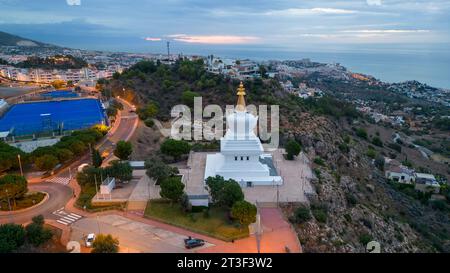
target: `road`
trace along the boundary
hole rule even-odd
[[[31,210],[27,210],[22,212],[15,212],[12,216],[8,213],[0,213],[0,224],[7,223],[12,221],[17,224],[24,224],[30,222],[33,217],[38,215],[42,215],[46,218],[53,218],[52,213],[57,210],[65,206],[68,201],[73,195],[72,189],[66,186],[61,185],[56,183],[51,183],[43,182],[45,183],[34,184],[30,184],[28,187],[30,191],[35,191],[44,192],[48,193],[49,197],[47,201]]]

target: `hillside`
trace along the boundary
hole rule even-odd
[[[450,252],[450,223],[448,202],[438,203],[386,182],[379,160],[381,156],[395,152],[385,146],[373,148],[372,141],[374,137],[370,134],[365,138],[360,137],[357,129],[368,123],[350,104],[329,96],[319,99],[303,100],[284,92],[277,81],[266,79],[244,82],[248,91],[247,102],[256,105],[264,104],[280,106],[281,146],[289,139],[296,139],[302,146],[303,150],[313,162],[313,167],[317,178],[312,182],[317,194],[311,197],[311,205],[308,209],[314,217],[303,222],[298,222],[292,215],[297,206],[287,205],[283,208],[285,213],[294,224],[305,252],[364,252],[366,242],[373,240],[380,242],[383,252]],[[121,74],[116,74],[113,80],[100,82],[105,95],[118,95],[132,101],[142,109],[150,103],[156,105],[159,110],[156,116],[160,121],[169,121],[171,107],[181,103],[189,103],[189,93],[203,96],[203,104],[233,105],[236,100],[235,96],[237,81],[206,73],[201,62],[181,61],[172,66],[142,62]],[[134,138],[134,145],[149,144],[158,145],[159,135],[155,130],[140,129],[140,135]],[[148,157],[155,151],[154,147],[140,156]],[[370,149],[376,149],[376,157],[367,155]]]
[[[44,47],[53,47],[53,45],[51,45],[35,41],[25,38],[0,31],[0,46],[13,46],[34,47],[39,47],[37,46]]]

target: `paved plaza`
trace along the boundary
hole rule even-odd
[[[273,157],[273,161],[278,173],[284,180],[283,185],[279,186],[258,186],[243,188],[246,200],[253,203],[268,204],[275,204],[278,202],[308,202],[307,195],[314,192],[310,182],[313,176],[309,161],[303,153],[298,156],[295,160],[291,161],[285,160],[283,156],[284,151],[279,149],[271,153]],[[186,168],[180,170],[181,175],[182,173],[186,192],[191,195],[201,195],[208,194],[203,181],[207,153],[200,153],[191,153]]]

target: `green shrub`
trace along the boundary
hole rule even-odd
[[[373,240],[372,234],[371,236],[369,233],[364,233],[359,236],[359,242],[364,246],[365,246],[370,242]]]
[[[356,128],[356,135],[361,138],[366,139],[368,138],[368,135],[366,130],[362,128],[358,128],[357,130]]]
[[[317,157],[314,159],[314,163],[321,166],[325,166],[325,163],[323,159],[319,157]]]
[[[372,140],[372,144],[377,145],[375,146],[383,147],[383,143],[381,139],[378,137],[374,137]]]
[[[302,207],[297,208],[294,213],[294,217],[295,222],[300,224],[303,223],[307,222],[312,219],[311,214],[311,212],[309,208],[305,206],[300,206]]]

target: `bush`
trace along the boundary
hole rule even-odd
[[[144,123],[147,127],[151,128],[154,127],[155,124],[153,119],[151,118],[149,118],[145,120]]]
[[[285,150],[286,148],[287,155],[287,159],[289,160],[293,160],[295,156],[298,156],[301,151],[301,147],[299,143],[294,140],[290,140],[286,145]]]
[[[368,149],[367,153],[366,154],[369,158],[374,159],[375,159],[375,158],[377,154],[375,150],[373,149]]]
[[[297,208],[294,213],[294,218],[296,223],[301,224],[307,222],[312,219],[311,212],[309,208],[305,206],[300,206],[302,207]]]
[[[93,243],[93,246],[92,253],[117,253],[119,249],[119,243],[118,239],[114,238],[110,235],[107,235],[99,234],[96,238]]]
[[[319,157],[317,157],[314,159],[314,163],[318,165],[323,166],[325,165],[325,163],[323,159]]]
[[[356,128],[356,135],[361,138],[366,139],[368,138],[368,135],[366,130],[362,128],[358,128],[357,130]]]
[[[363,246],[367,246],[367,244],[373,240],[373,238],[370,234],[366,233],[364,233],[359,236],[359,241]]]
[[[38,216],[37,216],[32,219],[32,223],[25,227],[26,233],[27,241],[34,246],[37,247],[48,241],[52,238],[53,234],[52,234],[51,230],[47,229],[43,227],[44,223],[44,218],[42,215]]]
[[[179,159],[180,156],[184,154],[188,154],[189,153],[191,149],[191,145],[185,141],[180,140],[169,139],[167,139],[162,143],[160,148],[162,153],[166,155],[172,156],[176,159]]]
[[[311,211],[315,219],[320,223],[325,223],[327,222],[328,214],[328,209],[326,205],[324,204],[317,203],[313,203],[312,205],[311,203]]]
[[[22,225],[10,224],[0,225],[0,253],[11,253],[15,251],[25,243],[26,232]]]
[[[372,144],[377,145],[375,146],[383,147],[383,143],[379,137],[374,137],[372,140]]]

